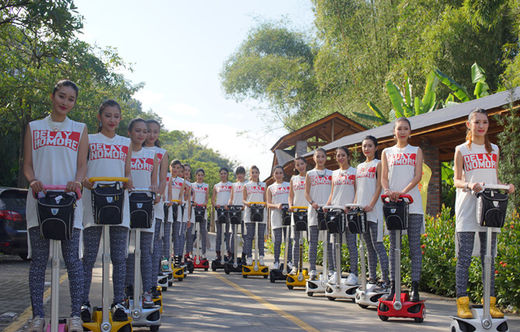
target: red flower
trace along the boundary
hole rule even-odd
[[[426,232],[424,235],[423,233],[423,237],[426,237],[424,238],[428,237],[428,235]]]
[[[424,251],[421,252],[423,256],[425,253]]]
[[[514,225],[512,223],[510,227],[512,229],[514,229]]]
[[[495,270],[495,275],[499,274],[498,273],[498,270]]]
[[[421,247],[423,249],[427,246],[424,244],[422,244]]]

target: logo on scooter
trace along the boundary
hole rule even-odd
[[[140,209],[143,207],[143,203],[137,203],[137,208]]]
[[[396,212],[397,209],[393,208],[395,209],[392,209],[390,210],[392,214]]]
[[[106,197],[107,203],[112,203],[113,201],[113,197]]]
[[[58,208],[51,208],[51,211],[52,215],[56,216],[58,214],[59,210]]]

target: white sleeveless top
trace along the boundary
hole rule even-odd
[[[168,185],[171,186],[172,190],[172,194],[171,199],[174,200],[179,200],[179,194],[181,193],[183,182],[184,184],[184,179],[179,177],[171,178],[169,182],[168,180]],[[181,203],[178,203],[177,212],[177,220],[174,220],[180,222],[185,221],[182,217],[182,210],[181,206],[183,201],[183,195],[181,195],[180,199]],[[173,216],[171,212],[168,217],[168,222],[173,222]]]
[[[185,207],[184,212],[182,217],[183,219],[182,220],[183,222],[187,222],[188,220],[188,204],[185,204],[189,201],[193,200],[193,196],[192,183],[189,181],[185,179],[182,180],[184,181],[186,190],[190,190],[190,195],[188,198],[188,200],[185,199],[184,194],[183,192],[182,197],[182,203],[183,203]]]
[[[263,182],[256,182],[250,181],[245,184],[244,189],[247,193],[246,200],[248,202],[265,202],[264,198],[264,194],[266,190],[266,184]],[[244,222],[247,223],[251,223],[251,213],[250,209],[247,205],[245,209],[245,213]],[[264,207],[263,222],[264,224],[266,221],[266,217],[267,209],[268,208]]]
[[[312,200],[319,205],[323,206],[327,203],[330,193],[331,189],[332,177],[332,171],[327,169],[321,170],[313,169],[307,173],[307,178],[310,183],[310,191],[309,193]],[[316,210],[313,209],[311,204],[308,203],[308,226],[317,226],[317,215]]]
[[[100,133],[88,135],[89,139],[89,158],[87,166],[87,178],[96,177],[125,177],[125,166],[126,160],[130,146],[130,139],[116,134],[112,139]],[[92,204],[89,203],[92,201],[91,191],[85,187],[83,191],[83,196],[88,204],[85,204],[84,208],[83,225],[85,228],[95,226],[101,226],[94,223]],[[129,227],[129,209],[128,194],[125,189],[123,208],[123,222],[119,226]]]
[[[193,195],[192,198],[194,204],[203,204],[207,203],[205,199],[206,199],[206,193],[207,193],[209,189],[209,185],[206,183],[199,183],[195,182],[191,184],[191,186]],[[194,223],[195,221],[194,205],[192,205],[191,222]],[[206,213],[204,216],[204,220],[206,220]]]
[[[381,161],[377,159],[373,159],[372,161],[362,163],[357,166],[356,177],[356,187],[357,203],[363,206],[366,206],[370,204],[375,193],[378,179],[377,178],[377,166]],[[375,223],[383,221],[382,205],[382,201],[378,198],[372,211],[366,213],[368,220]],[[381,193],[378,194],[380,197]]]
[[[151,177],[154,165],[155,153],[152,149],[141,148],[141,150],[137,151],[132,151],[131,166],[131,171],[133,186],[138,189],[146,189],[150,188],[151,184]],[[141,229],[141,231],[148,232],[154,232],[155,228],[155,217],[153,217],[151,227],[147,229]]]
[[[223,205],[228,205],[231,194],[231,191],[233,187],[232,183],[228,181],[228,182],[224,183],[220,182],[216,184],[215,184],[214,188],[216,193],[216,200],[215,198],[216,205],[225,206]]]
[[[166,150],[162,148],[155,146],[151,147],[144,147],[145,149],[149,149],[154,151],[157,157],[158,162],[157,179],[157,187],[159,187],[160,171],[161,163],[162,159],[165,154]],[[156,204],[154,206],[154,217],[158,219],[163,220],[164,218],[164,207],[163,209],[164,201],[164,193],[161,193],[162,197],[160,201]]]
[[[338,169],[333,172],[332,176],[332,180],[334,185],[332,194],[331,205],[344,207],[345,204],[352,203],[355,197],[355,187],[354,187],[356,179],[356,168],[350,167],[345,170]]]
[[[271,193],[271,197],[272,199],[271,203],[276,204],[282,203],[283,204],[289,204],[289,198],[290,184],[287,182],[277,183],[275,182],[268,187],[268,189]],[[283,227],[282,222],[282,215],[281,210],[277,209],[270,209],[271,215],[271,221],[272,229],[275,229]]]
[[[308,203],[305,197],[305,177],[304,177],[300,175],[295,175],[290,179],[291,183],[294,194],[292,205],[295,206],[306,206],[309,204]]]
[[[245,182],[236,182],[232,184],[233,196],[233,200],[231,205],[236,205],[243,206],[243,191],[245,186]]]
[[[81,137],[86,124],[70,120],[67,116],[63,122],[52,122],[50,115],[43,119],[33,121],[29,123],[29,129],[32,137],[31,148],[33,168],[35,177],[45,185],[65,185],[69,182],[75,180],[77,169],[78,153]],[[26,209],[27,229],[39,226],[36,205],[36,200],[33,195],[31,188],[29,188],[26,205]],[[83,213],[82,198],[77,201],[74,217],[74,228],[81,229]]]
[[[412,181],[415,174],[415,170],[418,148],[419,147],[408,145],[402,149],[395,146],[383,149],[383,152],[387,159],[388,171],[389,189],[392,191],[401,191]],[[414,202],[409,205],[409,214],[424,214],[422,206],[422,199],[417,185],[407,193],[413,198]]]
[[[484,145],[479,145],[472,143],[470,148],[468,144],[470,142],[466,142],[456,147],[456,151],[460,151],[463,161],[463,175],[462,179],[466,182],[483,182],[487,184],[498,184],[497,171],[497,162],[499,153],[499,149],[495,144],[491,144],[492,148],[492,153],[487,152]],[[484,232],[486,229],[478,224],[476,216],[476,197],[471,190],[466,191],[461,188],[456,188],[455,214],[456,218],[456,232]]]

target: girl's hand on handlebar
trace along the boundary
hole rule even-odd
[[[78,181],[69,181],[66,186],[66,191],[69,192],[79,192],[81,189],[81,183]]]
[[[511,194],[515,192],[515,188],[514,184],[509,184],[508,183],[509,187],[508,193]]]
[[[476,182],[474,183],[468,183],[468,187],[474,192],[479,192],[483,190],[483,183]]]
[[[42,191],[44,191],[44,189],[43,185],[41,181],[34,179],[36,180],[31,181],[30,186],[33,192],[34,193],[36,194]]]
[[[151,185],[150,187],[150,191],[155,192],[153,193],[157,193],[158,189],[158,186],[156,185]]]
[[[83,187],[84,187],[90,190],[92,190],[93,186],[93,183],[91,182],[86,178],[82,180]]]
[[[311,205],[313,209],[318,210],[319,209],[319,205],[315,202],[314,201]]]
[[[369,212],[373,210],[373,207],[369,205],[366,206],[362,209],[366,212]]]
[[[277,209],[281,210],[282,208],[282,203],[280,203],[277,205]]]
[[[132,179],[129,178],[128,181],[123,183],[123,187],[126,189],[130,190],[134,188],[133,187]]]
[[[391,191],[389,195],[390,199],[393,201],[398,201],[401,194],[401,192],[397,191]]]

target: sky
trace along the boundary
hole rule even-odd
[[[123,1],[75,0],[78,11],[84,18],[84,30],[80,38],[99,47],[115,47],[123,60],[132,65],[133,71],[124,72],[125,77],[135,83],[143,82],[146,86],[133,96],[141,101],[144,110],[152,110],[162,117],[166,129],[191,131],[198,137],[203,138],[203,143],[219,152],[226,157],[248,167],[255,164],[260,168],[262,179],[269,175],[274,154],[269,150],[278,139],[288,133],[258,110],[259,104],[252,100],[239,103],[226,98],[220,83],[220,73],[227,58],[236,51],[251,29],[265,21],[289,21],[292,28],[301,31],[312,31],[314,17],[310,0],[196,0],[187,1],[171,0],[129,0]]]

